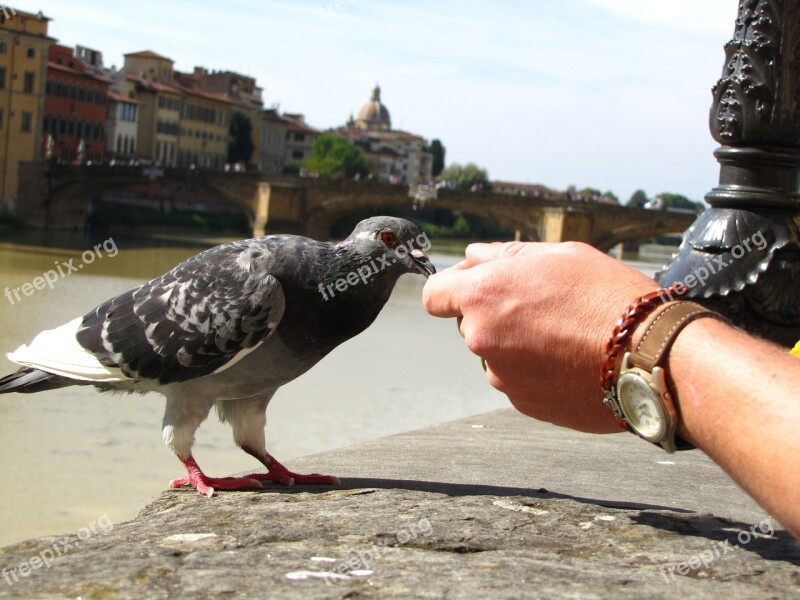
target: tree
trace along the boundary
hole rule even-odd
[[[647,194],[644,190],[638,189],[631,196],[626,205],[626,206],[631,207],[643,207],[648,200]]]
[[[444,168],[445,162],[445,154],[446,150],[439,139],[433,139],[428,150],[432,155],[432,176],[436,177],[440,175]]]
[[[232,111],[229,130],[230,138],[228,146],[228,163],[235,163],[241,162],[248,164],[252,157],[255,147],[252,137],[252,124],[249,117],[244,111],[236,109]]]
[[[316,139],[307,158],[303,161],[302,166],[311,171],[315,171],[326,177],[346,177],[351,178],[357,175],[364,176],[370,173],[370,164],[363,151],[348,140],[331,134],[326,133]]]
[[[619,199],[612,191],[608,190],[602,194],[603,199],[604,198],[613,200],[615,203],[619,204]]]
[[[486,190],[491,189],[487,171],[479,167],[473,163],[469,163],[463,166],[455,163],[443,169],[440,175],[442,179],[450,183],[457,189],[471,189],[475,186],[479,186]]]
[[[702,203],[691,200],[683,195],[664,192],[658,195],[663,199],[665,208],[669,208],[688,209],[696,211],[702,211],[706,208]]]
[[[586,199],[592,198],[594,197],[598,198],[602,196],[602,192],[597,188],[585,187],[578,193]]]

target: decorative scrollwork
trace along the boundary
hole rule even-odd
[[[712,90],[714,99],[710,117],[711,131],[717,141],[724,144],[795,144],[798,138],[796,115],[800,101],[797,70],[800,53],[800,27],[796,22],[800,6],[797,0],[741,0],[733,38],[725,47],[726,58],[722,76]]]

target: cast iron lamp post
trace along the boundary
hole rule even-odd
[[[663,286],[680,281],[689,288],[685,295],[725,314],[734,324],[788,347],[800,340],[800,0],[740,0],[733,39],[726,44],[722,77],[714,87],[710,121],[712,136],[722,145],[714,153],[720,165],[719,184],[704,197],[710,206],[686,232],[678,253],[656,277]]]

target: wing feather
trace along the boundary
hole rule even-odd
[[[119,368],[127,377],[134,379],[153,379],[163,384],[195,378],[221,370],[265,340],[279,324],[285,308],[285,299],[281,285],[269,271],[275,262],[274,254],[255,239],[216,247],[189,259],[166,274],[106,302],[84,317],[76,337],[81,346],[93,353],[103,366]]]

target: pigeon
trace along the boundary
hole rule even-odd
[[[187,475],[169,482],[172,489],[188,485],[209,497],[216,491],[259,488],[265,480],[290,486],[296,483],[337,484],[339,479],[330,475],[292,473],[267,452],[265,442],[266,408],[277,389],[306,372],[338,345],[368,329],[387,302],[399,277],[407,272],[428,277],[436,271],[425,252],[431,244],[413,223],[397,217],[375,217],[360,221],[347,239],[335,244],[293,235],[271,235],[219,245],[189,258],[165,274],[102,303],[92,311],[57,328],[39,333],[31,342],[6,355],[23,368],[0,380],[0,392],[30,393],[73,385],[93,385],[101,391],[162,393],[166,398],[162,439],[184,465]],[[196,431],[214,406],[221,420],[231,425],[235,444],[266,466],[268,473],[255,473],[242,477],[207,477],[191,454]]]

